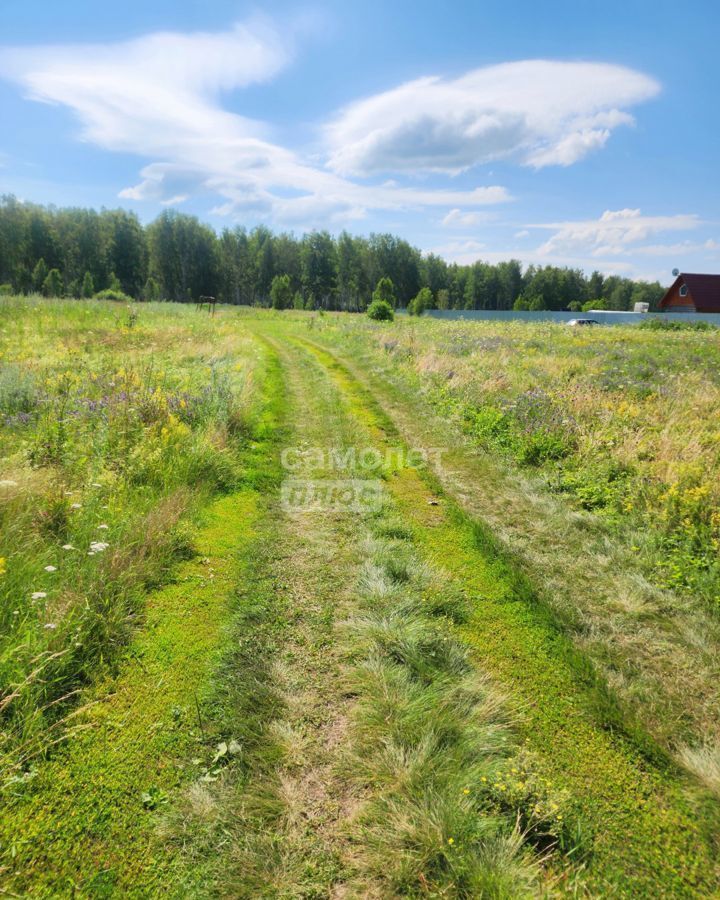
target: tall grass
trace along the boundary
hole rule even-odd
[[[182,307],[148,306],[132,313],[97,302],[9,300],[0,301],[0,556],[0,758],[21,766],[64,734],[69,706],[83,686],[114,664],[142,614],[144,590],[166,578],[173,561],[191,552],[190,519],[208,493],[232,488],[239,476],[234,450],[245,433],[248,398],[252,389],[253,347],[241,331],[221,320],[211,323]]]
[[[364,323],[343,322],[343,330],[354,342],[371,343],[394,371],[412,377],[439,411],[451,418],[480,445],[541,476],[549,489],[562,495],[578,508],[599,515],[613,529],[642,533],[635,547],[648,575],[657,585],[701,597],[711,606],[720,607],[720,468],[718,418],[720,411],[720,341],[717,331],[675,331],[606,327],[580,333],[554,324],[423,321],[370,331]]]
[[[371,524],[366,563],[358,587],[361,612],[348,624],[355,649],[349,684],[357,699],[353,718],[352,749],[347,752],[346,765],[369,798],[356,817],[357,840],[364,844],[364,861],[373,877],[384,883],[390,896],[514,897],[536,895],[543,885],[543,871],[535,849],[577,851],[577,835],[569,830],[560,803],[533,784],[533,775],[513,739],[508,702],[470,660],[465,646],[454,634],[454,626],[467,619],[466,599],[443,574],[420,562],[407,530],[388,502]]]

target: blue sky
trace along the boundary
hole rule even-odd
[[[392,231],[451,260],[520,258],[524,262],[563,264],[670,282],[670,269],[720,272],[720,115],[720,8],[708,0],[673,3],[662,0],[511,2],[284,2],[251,5],[223,0],[126,0],[121,4],[99,4],[94,0],[2,0],[0,24],[0,190],[34,202],[131,208],[147,222],[168,206],[196,214],[216,227],[265,223],[278,230]]]

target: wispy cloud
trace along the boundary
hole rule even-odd
[[[625,67],[604,64],[530,60],[477,69],[453,80],[427,76],[347,106],[326,129],[331,168],[341,174],[360,176],[389,172],[440,172],[454,175],[482,163],[511,158],[522,164],[539,168],[551,165],[569,166],[606,143],[614,128],[634,122],[626,109],[659,93],[658,82],[641,73]]]
[[[642,252],[641,244],[657,234],[693,230],[702,223],[696,214],[687,214],[652,216],[643,215],[640,209],[629,209],[613,210],[606,210],[598,219],[535,224],[529,225],[529,228],[548,230],[555,232],[538,249],[540,253],[552,256],[581,252],[594,257],[602,257],[623,255],[629,252]]]
[[[120,197],[172,205],[200,192],[215,198],[215,211],[225,215],[253,210],[259,216],[302,225],[360,218],[373,209],[390,210],[433,206],[474,207],[508,201],[509,193],[498,185],[462,191],[423,189],[386,184],[374,187],[346,179],[276,143],[269,124],[222,109],[220,94],[270,79],[290,63],[292,44],[265,20],[254,20],[220,33],[160,33],[117,44],[7,49],[0,51],[0,74],[19,82],[32,100],[63,105],[72,110],[80,123],[80,138],[108,150],[130,153],[154,160],[143,168],[140,183],[121,190]]]
[[[515,257],[526,264],[570,266],[590,271],[596,268],[606,274],[617,274],[668,282],[671,266],[676,264],[691,272],[693,264],[702,268],[712,261],[720,260],[720,242],[712,238],[681,239],[670,242],[657,242],[660,235],[674,236],[698,229],[705,223],[695,214],[645,216],[640,209],[606,210],[598,219],[529,224],[513,234],[516,240],[523,239],[524,246],[499,249],[472,238],[458,238],[430,249],[452,261],[469,265],[479,259],[489,262],[497,262]],[[527,246],[530,235],[545,230],[553,232],[549,238],[535,246]],[[660,268],[648,270],[645,263],[653,265],[655,260],[666,263]]]
[[[448,228],[458,228],[475,226],[487,220],[487,215],[482,213],[464,211],[456,207],[448,212],[441,221],[441,225]]]

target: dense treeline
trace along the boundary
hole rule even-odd
[[[124,210],[59,209],[23,203],[7,195],[0,200],[0,291],[88,297],[106,289],[121,291],[136,299],[190,301],[205,293],[227,303],[353,310],[365,310],[380,279],[391,279],[395,303],[404,308],[423,291],[416,308],[519,309],[609,308],[627,309],[640,300],[655,306],[665,290],[656,282],[651,284],[593,272],[588,278],[580,270],[550,266],[522,268],[517,259],[499,263],[450,264],[434,254],[424,256],[406,241],[386,233],[357,238],[345,232],[335,238],[325,231],[309,233],[300,238],[288,233],[275,234],[265,227],[224,229],[220,235],[196,218],[168,210],[144,227],[135,214]]]

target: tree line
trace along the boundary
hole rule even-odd
[[[168,209],[145,227],[133,213],[125,210],[60,209],[21,202],[11,196],[0,197],[0,291],[7,293],[42,293],[48,296],[92,297],[106,290],[121,292],[137,300],[195,301],[200,295],[212,295],[224,303],[360,311],[366,309],[381,279],[391,280],[393,305],[419,312],[427,308],[456,309],[631,309],[636,302],[648,302],[654,309],[665,291],[659,283],[638,282],[594,271],[589,277],[577,268],[532,265],[524,269],[517,259],[494,264],[479,261],[470,265],[451,264],[435,254],[424,255],[406,241],[389,233],[360,237],[344,232],[335,238],[325,231],[315,231],[299,237],[290,233],[274,233],[265,226],[225,228],[220,234],[194,217]]]

